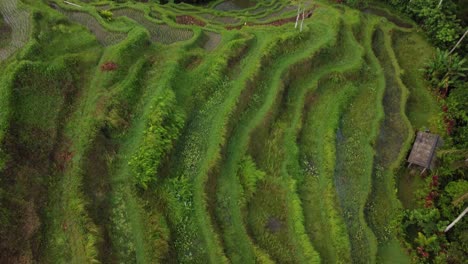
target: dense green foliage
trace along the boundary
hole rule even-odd
[[[156,181],[159,164],[172,148],[175,139],[179,136],[183,123],[184,118],[175,108],[175,94],[170,91],[155,100],[150,107],[149,119],[145,129],[142,142],[136,154],[131,159],[129,163],[135,174],[137,184],[146,189],[149,183]]]
[[[464,32],[467,23],[459,20],[463,18],[464,15],[457,17],[457,12],[464,7],[463,2],[459,3],[456,3],[450,0],[441,2],[441,6],[439,6],[439,1],[421,0],[408,1],[396,0],[387,0],[386,2],[401,12],[405,13],[415,20],[428,35],[435,45],[443,49],[447,49],[452,48]],[[466,47],[461,47],[463,53],[467,52]]]
[[[457,54],[451,55],[446,51],[442,51],[438,49],[433,59],[429,61],[425,67],[425,78],[428,79],[433,89],[444,90],[446,94],[452,88],[462,86],[465,79],[468,68],[466,63],[466,59],[460,58]]]
[[[454,227],[446,233],[442,231],[466,208],[468,188],[466,179],[467,171],[466,167],[455,164],[461,160],[466,159],[466,152],[459,151],[454,153],[444,153],[441,157],[441,163],[436,173],[426,179],[423,186],[418,190],[418,196],[421,203],[421,208],[407,211],[403,220],[403,227],[407,231],[407,240],[415,250],[415,254],[422,262],[429,261],[432,263],[463,263],[467,250],[467,231],[466,221],[461,221]]]
[[[438,49],[433,56],[427,61],[422,69],[430,87],[438,97],[439,105],[443,111],[443,121],[439,123],[439,129],[444,130],[445,134],[444,150],[440,151],[439,158],[439,163],[433,172],[421,182],[415,193],[416,206],[406,211],[403,220],[403,230],[409,247],[413,249],[413,260],[425,263],[463,263],[468,250],[467,243],[466,221],[461,221],[449,231],[444,232],[445,228],[466,208],[468,191],[466,183],[468,172],[466,164],[467,153],[468,124],[466,116],[468,109],[466,103],[468,98],[466,80],[467,67],[466,60],[456,53],[451,53]],[[463,47],[460,53],[464,55]]]

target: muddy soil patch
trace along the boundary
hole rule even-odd
[[[209,31],[205,31],[204,34],[203,38],[204,38],[202,47],[206,50],[208,51],[212,51],[213,50],[218,46],[221,41],[221,35],[218,33],[211,32]]]
[[[126,38],[126,34],[118,32],[112,32],[107,30],[100,24],[98,20],[88,13],[72,11],[67,11],[60,9],[58,9],[61,13],[68,17],[71,21],[79,24],[85,27],[94,34],[99,43],[104,46],[108,46],[116,44],[120,42]]]
[[[203,21],[195,18],[193,16],[187,15],[181,15],[176,17],[176,23],[186,25],[195,25],[203,27],[207,24]]]
[[[113,257],[109,232],[110,204],[109,195],[111,191],[109,168],[109,163],[112,158],[116,154],[117,148],[116,144],[114,143],[101,132],[97,135],[92,148],[87,155],[84,167],[83,188],[88,200],[87,208],[94,223],[98,225],[100,229],[102,240],[98,242],[99,252],[99,258],[102,263],[115,263],[115,259]]]
[[[3,17],[0,13],[0,49],[4,48],[9,42],[11,38],[12,30],[10,26],[5,22]]]
[[[125,16],[132,19],[145,28],[149,31],[152,42],[157,42],[165,44],[171,44],[178,41],[182,41],[190,39],[193,35],[193,31],[188,29],[174,28],[168,25],[155,23],[145,18],[143,12],[134,9],[128,8],[123,8],[114,11],[114,16],[118,17]]]
[[[53,169],[54,145],[56,134],[54,130],[47,130],[34,126],[13,122],[11,125],[2,147],[10,155],[5,169],[2,173],[1,182],[3,194],[0,198],[1,209],[7,209],[10,214],[4,216],[0,230],[1,239],[0,244],[0,263],[21,263],[15,261],[22,260],[30,264],[33,259],[38,259],[41,253],[40,244],[41,239],[42,219],[41,213],[47,204],[47,187],[52,181],[51,175],[55,174]]]

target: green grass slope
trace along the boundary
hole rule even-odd
[[[302,182],[301,194],[305,211],[306,226],[310,237],[320,252],[324,262],[350,262],[350,246],[343,220],[340,216],[341,212],[334,189],[333,179],[335,164],[335,135],[342,110],[356,91],[355,87],[346,83],[353,79],[363,62],[363,49],[355,40],[351,27],[359,21],[357,14],[347,11],[345,23],[350,23],[350,25],[342,25],[341,35],[336,44],[317,58],[321,66],[313,78],[313,89],[308,95],[308,103],[303,109],[307,111],[304,116],[303,127],[300,133],[299,141],[301,148],[300,156],[296,158],[300,166],[299,173],[303,177]]]
[[[376,144],[376,149],[373,172],[373,184],[366,211],[369,223],[377,237],[379,244],[379,262],[389,262],[388,255],[392,255],[402,263],[408,263],[409,260],[405,254],[403,249],[398,249],[398,241],[393,230],[392,225],[397,225],[399,219],[397,219],[400,205],[395,194],[396,181],[394,176],[396,168],[400,165],[405,154],[408,150],[412,134],[411,126],[404,112],[408,93],[399,76],[400,69],[393,53],[390,47],[390,34],[385,35],[383,30],[390,30],[383,28],[379,28],[374,35],[373,44],[374,51],[383,69],[386,83],[384,95],[382,103],[383,105],[385,116],[381,124],[379,135]],[[387,257],[383,257],[386,253]]]
[[[74,5],[61,1],[5,0],[0,5],[0,61],[0,250],[0,262],[13,263],[380,263],[409,263],[397,229],[403,207],[411,207],[411,190],[397,183],[397,172],[410,145],[413,129],[436,128],[438,108],[419,71],[433,50],[414,29],[387,12],[361,11],[323,3],[308,3],[309,17],[304,20],[302,31],[294,26],[296,7],[287,1],[215,1],[207,5],[122,1],[73,1]],[[103,10],[112,11],[112,18],[107,18]]]

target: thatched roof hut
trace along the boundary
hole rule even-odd
[[[424,132],[418,132],[417,136],[410,154],[408,159],[409,165],[415,164],[420,166],[424,168],[422,173],[427,169],[431,169],[432,167],[433,161],[435,154],[436,149],[441,140],[438,135]]]

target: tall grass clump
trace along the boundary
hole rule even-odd
[[[147,188],[149,183],[154,183],[157,179],[157,171],[162,158],[172,149],[174,142],[178,137],[184,122],[184,118],[180,112],[175,107],[175,96],[173,92],[169,90],[156,98],[150,107],[151,111],[149,117],[141,144],[137,151],[129,162],[136,177],[135,181],[137,185],[145,189]]]

